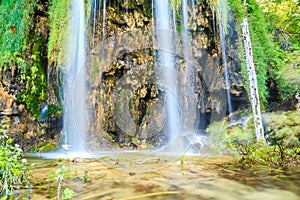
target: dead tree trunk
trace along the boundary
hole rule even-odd
[[[254,122],[256,137],[257,141],[261,141],[265,144],[264,131],[262,121],[260,105],[260,101],[259,96],[257,82],[256,73],[253,58],[252,48],[250,36],[248,26],[248,22],[247,17],[245,17],[242,24],[242,30],[243,34],[244,46],[246,57],[247,70],[248,74],[250,91],[250,98],[252,107]]]

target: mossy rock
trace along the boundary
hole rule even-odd
[[[134,9],[135,7],[135,2],[137,1],[134,0],[118,0],[118,1],[122,8],[130,9]],[[140,0],[138,0],[139,3]]]
[[[58,146],[57,144],[53,142],[48,142],[50,143],[47,143],[38,147],[32,146],[34,147],[29,148],[29,150],[27,151],[32,152],[49,152],[54,151],[56,150]]]

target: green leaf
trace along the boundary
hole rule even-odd
[[[70,199],[73,197],[74,191],[68,188],[66,188],[63,193],[62,196],[62,198],[63,200]]]

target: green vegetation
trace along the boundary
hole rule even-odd
[[[46,94],[47,86],[46,73],[42,65],[40,48],[42,44],[42,42],[30,33],[30,27],[32,23],[32,17],[38,1],[32,0],[20,0],[14,1],[2,0],[0,6],[0,16],[1,20],[0,37],[0,69],[12,68],[21,70],[19,80],[26,81],[26,87],[17,98],[17,103],[24,103],[33,116],[37,118],[40,112],[39,103],[46,101],[47,93]],[[31,52],[32,56],[27,56],[28,52]],[[32,43],[34,44],[32,49],[30,49]]]
[[[176,11],[179,11],[181,6],[181,0],[170,0],[170,6],[171,8],[175,8]]]
[[[284,77],[287,82],[287,83],[293,94],[300,94],[300,55],[300,48],[290,53],[289,52],[287,57],[285,60],[285,64],[282,69],[280,69],[279,73]]]
[[[8,67],[16,67],[25,72],[27,66],[26,61],[23,55],[23,51],[27,50],[29,30],[31,22],[30,17],[33,13],[36,6],[36,0],[18,0],[14,1],[6,0],[2,0],[0,4],[0,17],[1,21],[0,32],[0,70],[6,69]]]
[[[74,192],[74,191],[68,188],[66,188],[63,193],[62,195],[62,199],[64,200],[68,199],[72,199]]]
[[[69,20],[71,4],[71,0],[52,0],[51,3],[49,11],[50,29],[51,34],[50,35],[48,45],[48,58],[50,62],[54,62],[58,64],[59,65],[63,65],[64,63],[63,61],[65,57],[65,53],[66,51],[65,47],[66,39],[66,34],[68,33],[69,27],[69,23],[68,25]]]
[[[49,173],[48,176],[47,180],[49,184],[49,190],[53,188],[53,185],[56,192],[57,199],[72,199],[74,194],[73,190],[67,187],[64,186],[67,185],[67,184],[69,180],[74,181],[74,180],[79,181],[86,183],[90,182],[90,178],[87,170],[83,171],[85,172],[80,176],[79,177],[77,169],[73,170],[70,163],[69,164],[67,160],[61,160],[57,165],[57,166],[56,170]]]
[[[229,126],[227,122],[223,121],[214,123],[208,128],[208,132],[213,136],[215,144],[215,150],[219,152],[220,151],[226,152],[240,157],[239,162],[244,165],[250,165],[257,164],[268,165],[278,167],[285,167],[289,165],[300,161],[300,143],[299,139],[300,135],[300,120],[299,113],[295,112],[287,112],[283,113],[273,113],[266,117],[267,128],[266,129],[268,146],[256,143],[253,124],[253,119],[248,120],[243,124],[231,125]]]
[[[36,0],[17,0],[13,1],[9,0],[2,0],[0,6],[0,17],[1,21],[0,32],[0,55],[11,53],[11,56],[17,52],[21,52],[26,50],[28,42],[27,37],[29,34],[29,28],[31,23],[30,16],[33,13],[36,6]]]
[[[12,195],[16,187],[23,187],[29,184],[28,178],[30,173],[30,170],[27,163],[26,159],[22,158],[22,150],[18,144],[13,144],[13,138],[9,137],[7,131],[8,133],[9,126],[7,125],[8,121],[6,118],[0,120],[0,178],[1,182],[0,183],[0,196],[7,196]]]
[[[0,17],[1,21],[0,30],[0,70],[6,69],[8,67],[17,67],[24,71],[26,68],[26,62],[23,56],[23,52],[27,49],[28,42],[29,28],[31,23],[30,16],[33,13],[36,6],[36,0],[18,0],[14,1],[8,0],[2,0],[0,4]]]
[[[31,147],[31,148],[28,149],[28,152],[49,152],[54,151],[56,150],[58,145],[54,142],[49,142],[41,146],[36,146],[36,145]]]
[[[230,6],[237,20],[237,24],[241,24],[244,17],[248,16],[249,28],[253,50],[254,60],[256,65],[259,93],[262,103],[266,106],[270,97],[269,94],[269,89],[274,89],[273,83],[278,86],[279,91],[279,101],[285,100],[296,92],[295,90],[290,87],[288,79],[284,75],[281,75],[282,71],[287,65],[287,59],[290,58],[290,62],[295,63],[293,59],[288,55],[292,52],[296,51],[300,43],[295,42],[289,47],[289,51],[282,46],[283,38],[279,37],[278,33],[285,28],[289,26],[292,27],[298,27],[299,16],[293,15],[295,19],[292,24],[286,25],[282,23],[278,25],[276,21],[272,20],[276,14],[272,13],[263,12],[263,8],[254,0],[246,0],[246,7],[241,0],[229,0]],[[242,66],[245,79],[248,80],[243,53],[241,53],[240,58],[243,62]],[[291,37],[289,41],[297,41],[297,36]]]
[[[49,173],[48,179],[49,183],[56,182],[57,184],[57,199],[59,200],[62,195],[62,199],[70,199],[74,196],[73,195],[74,192],[68,188],[65,188],[61,196],[61,191],[64,178],[65,179],[70,178],[74,178],[75,176],[71,171],[70,166],[65,164],[66,161],[64,159],[62,162],[58,164],[57,170],[54,172]]]
[[[185,163],[185,155],[184,154],[179,157],[180,166],[183,167]]]
[[[293,94],[300,93],[300,56],[299,58],[300,52],[300,2],[295,0],[284,0],[286,1],[279,0],[275,1],[267,0],[259,0],[259,2],[262,7],[270,20],[274,26],[276,30],[276,40],[282,49],[286,50],[286,56],[284,60],[283,68],[281,68],[279,72],[286,81],[289,88]]]
[[[83,175],[82,179],[84,183],[87,183],[90,179],[88,171],[84,171],[84,175]]]
[[[26,82],[26,89],[22,91],[19,95],[17,99],[17,103],[21,103],[26,104],[26,108],[32,113],[34,117],[38,118],[40,114],[40,110],[41,110],[39,106],[41,102],[45,102],[47,99],[47,78],[42,64],[40,48],[42,44],[40,39],[38,38],[35,42],[32,51],[31,62],[32,60],[32,65],[28,65],[31,67],[26,68],[25,78]]]
[[[276,29],[282,30],[286,33],[285,35],[293,44],[297,44],[299,47],[300,39],[300,25],[299,27],[300,21],[300,2],[296,0],[257,0],[257,1],[261,7],[262,7],[264,12],[268,14],[268,18],[273,21],[272,22]]]

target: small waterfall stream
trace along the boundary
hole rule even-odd
[[[219,27],[219,31],[221,43],[222,59],[222,60],[224,71],[225,88],[227,101],[228,109],[227,107],[228,113],[228,114],[232,113],[233,109],[232,107],[232,103],[230,93],[230,89],[229,70],[227,64],[226,45],[225,36],[226,24],[224,26],[222,18],[223,16],[223,12],[227,12],[223,9],[228,9],[227,6],[227,1],[225,0],[219,0],[224,2],[220,3],[219,1],[217,11],[217,16]],[[220,5],[225,5],[225,8],[221,8],[223,7]]]
[[[85,16],[84,1],[73,0],[72,2],[71,17],[67,57],[68,57],[66,65],[67,69],[66,70],[64,88],[64,103],[65,107],[64,112],[64,135],[63,144],[65,149],[69,149],[68,152],[78,152],[82,153],[86,151],[85,142],[86,144],[86,121],[85,117],[86,109],[86,105],[85,101],[86,95],[85,76],[86,72],[85,66],[86,58],[86,49],[85,22]]]
[[[191,31],[191,24],[198,13],[192,11],[200,5],[193,0],[182,0],[180,5],[170,4],[170,0],[152,0],[152,4],[150,13],[152,28],[153,50],[153,65],[155,70],[157,87],[160,87],[161,96],[166,113],[166,120],[162,131],[166,138],[162,145],[168,144],[166,149],[171,152],[185,152],[193,142],[202,143],[198,141],[205,137],[204,131],[204,127],[200,135],[198,129],[200,124],[198,120],[204,120],[207,105],[204,100],[197,104],[197,98],[201,98],[196,93],[196,87],[204,87],[200,90],[204,91],[206,86],[196,86],[197,73],[193,53],[195,32]],[[85,17],[84,0],[79,1],[73,0],[72,5],[72,18],[69,37],[67,69],[65,80],[64,96],[65,112],[64,116],[65,124],[65,136],[63,141],[64,145],[70,146],[70,151],[75,152],[83,152],[87,150],[86,146],[87,132],[86,118],[87,106],[85,105],[86,91],[85,81],[86,77],[86,66]],[[116,44],[110,41],[110,37],[118,37],[118,34],[111,36],[110,27],[112,10],[110,0],[93,0],[91,3],[91,14],[90,18],[92,21],[90,29],[91,36],[90,47],[91,53],[101,64],[110,53],[108,46],[113,46]],[[214,21],[215,17],[219,25],[224,73],[228,107],[228,113],[232,112],[230,93],[229,77],[226,56],[225,34],[221,18],[222,8],[218,7],[218,16],[212,16]],[[124,0],[125,6],[118,5],[117,12],[126,12],[119,15],[122,21],[124,29],[122,34],[127,35],[123,42],[131,41],[131,37],[135,37],[128,24],[134,15],[132,9],[128,7],[131,2]],[[124,61],[118,62],[124,65],[129,63],[129,56],[125,56]],[[214,37],[216,37],[216,24],[213,24]],[[100,66],[100,71],[109,66]],[[133,50],[128,50],[124,49],[125,54]],[[94,72],[90,71],[90,78]]]
[[[177,80],[177,74],[175,66],[175,58],[173,53],[174,45],[174,30],[172,30],[172,24],[169,0],[161,0],[159,1],[155,1],[155,19],[156,23],[155,27],[155,31],[157,36],[157,40],[159,48],[157,52],[158,66],[157,66],[159,81],[163,82],[166,92],[167,119],[167,128],[168,142],[171,143],[177,136],[181,124],[181,120],[179,102]],[[170,151],[173,151],[171,146]]]

